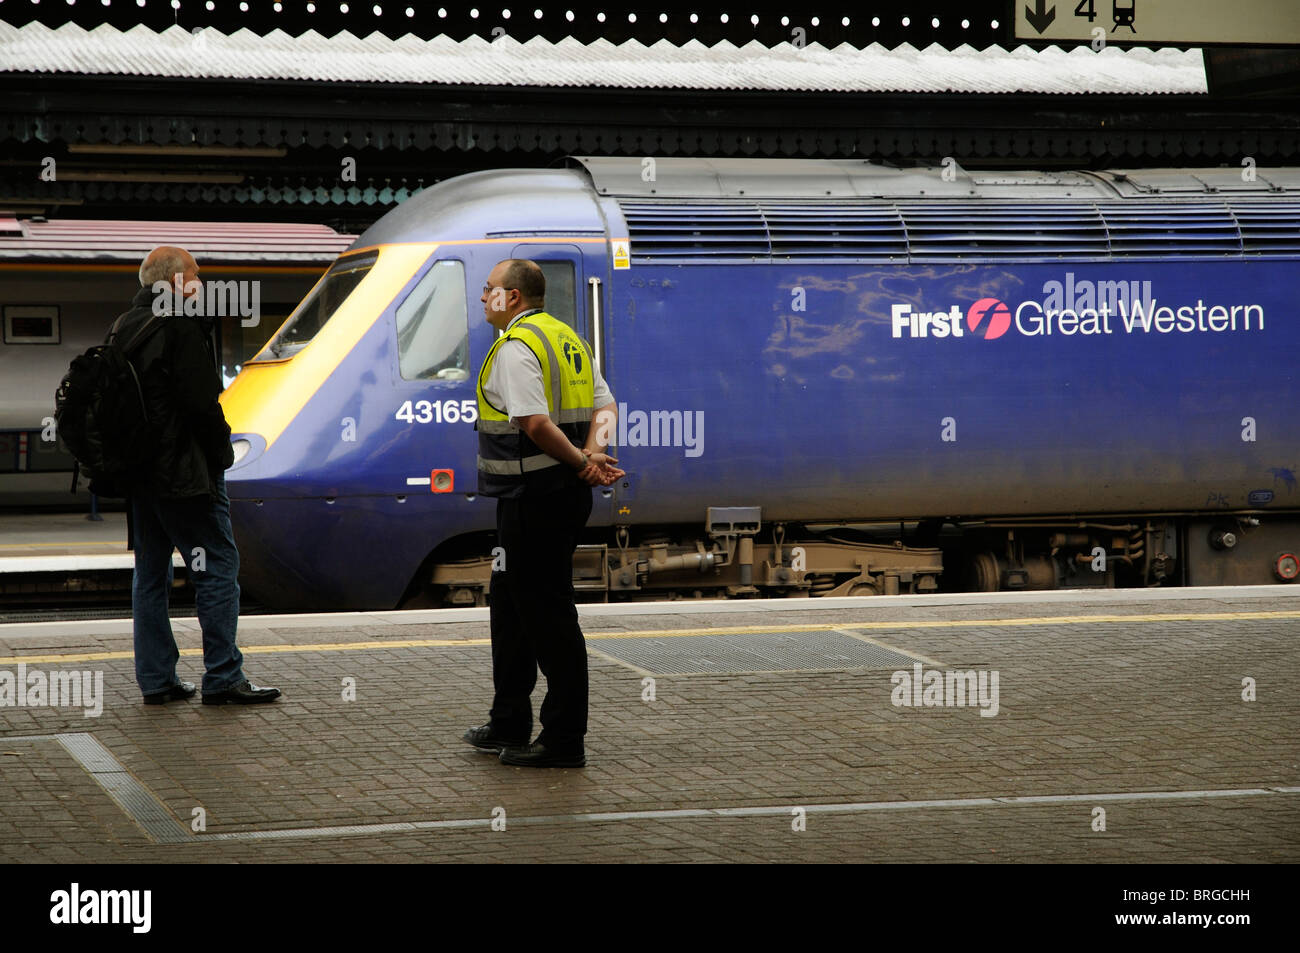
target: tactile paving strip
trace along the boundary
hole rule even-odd
[[[31,742],[54,741],[60,744],[100,785],[114,802],[145,831],[154,843],[178,843],[192,841],[192,834],[172,815],[167,811],[150,790],[130,774],[111,752],[89,733],[62,733],[53,735],[23,736],[5,737],[6,742],[27,741]]]
[[[784,632],[694,636],[606,638],[588,644],[598,651],[626,664],[656,675],[691,674],[736,674],[777,671],[908,668],[919,658],[831,631],[813,632]]]

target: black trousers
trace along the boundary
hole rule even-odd
[[[588,699],[587,655],[574,601],[572,567],[574,551],[593,507],[591,486],[583,484],[540,495],[497,500],[498,543],[505,553],[505,570],[492,573],[489,592],[494,691],[490,720],[496,734],[523,739],[531,738],[532,721],[531,692],[535,686],[539,666],[548,683],[540,712],[542,731],[537,740],[556,752],[580,750],[587,727]]]

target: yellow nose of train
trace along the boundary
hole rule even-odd
[[[360,604],[390,607],[398,602],[431,547],[430,536],[410,532],[412,521],[445,522],[478,522],[479,505],[445,489],[474,489],[473,389],[469,367],[442,368],[432,379],[404,377],[407,362],[447,347],[463,352],[460,363],[468,364],[469,313],[465,263],[439,256],[439,243],[409,243],[358,249],[341,257],[259,353],[248,361],[221,399],[239,459],[226,475],[234,528],[240,545],[245,589],[260,601],[279,606],[338,608]]]

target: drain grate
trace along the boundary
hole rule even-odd
[[[735,674],[776,671],[906,668],[919,659],[914,656],[882,647],[834,632],[821,631],[718,635],[592,639],[589,643],[592,648],[617,660],[652,674]]]

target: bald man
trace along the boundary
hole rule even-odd
[[[478,380],[479,492],[496,498],[498,541],[506,563],[492,572],[489,594],[494,696],[488,723],[465,732],[464,740],[482,750],[498,751],[501,763],[527,767],[584,767],[588,708],[588,677],[585,645],[574,602],[572,567],[573,555],[592,508],[592,486],[608,486],[623,475],[604,445],[616,426],[616,403],[584,340],[544,309],[545,277],[535,261],[508,258],[490,271],[481,297],[486,321],[501,334],[486,356]],[[540,709],[541,733],[530,743],[532,720],[531,696],[539,668],[547,679],[547,692]]]
[[[234,462],[229,428],[218,400],[222,388],[212,347],[210,319],[173,313],[175,301],[201,293],[196,261],[184,248],[163,245],[149,253],[139,269],[140,288],[127,312],[114,323],[109,335],[124,344],[132,343],[130,357],[138,371],[150,420],[159,430],[159,451],[131,486],[131,535],[135,561],[132,593],[136,676],[145,704],[155,705],[193,697],[196,685],[179,679],[176,670],[179,654],[170,624],[168,599],[171,588],[173,549],[178,549],[189,567],[202,634],[205,671],[202,686],[204,704],[250,704],[274,701],[281,692],[252,685],[244,675],[235,637],[239,610],[238,557],[230,521],[223,471]]]

